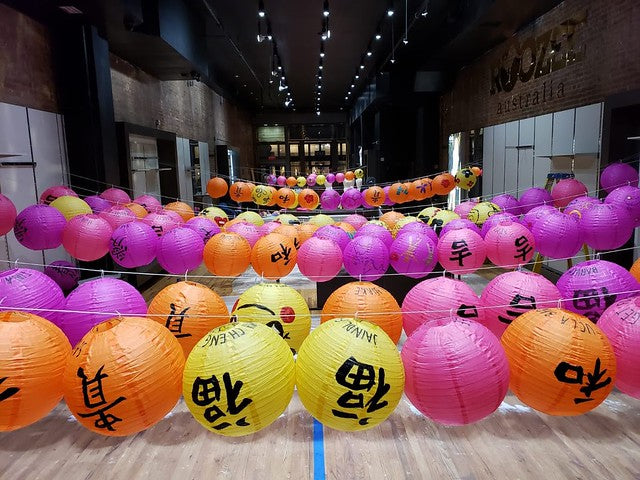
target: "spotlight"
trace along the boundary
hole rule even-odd
[[[323,70],[323,66],[321,63],[319,66],[319,70]]]
[[[351,84],[351,88],[354,88],[355,86],[355,84]]]
[[[360,77],[358,73],[356,72],[355,78],[356,80],[360,78],[358,77]]]
[[[389,0],[388,5],[387,11],[387,15],[388,17],[392,17],[393,16],[395,12],[394,13],[393,1],[391,0]]]
[[[344,100],[348,100],[348,96],[343,97],[346,99]]]
[[[382,39],[382,35],[380,26],[378,26],[376,30],[375,37],[376,40],[380,40]]]
[[[319,116],[320,116],[320,111],[318,111],[320,110],[316,111],[316,115]]]
[[[325,54],[324,49],[324,44],[321,44],[320,53],[320,57],[323,58],[324,58]]]
[[[369,47],[366,52],[367,57],[368,56],[372,56],[372,52],[370,47]]]
[[[409,43],[407,38],[405,37],[403,40],[404,45],[407,45]]]
[[[272,41],[273,38],[272,33],[270,22],[269,22],[267,26],[267,36],[266,38],[270,41]]]
[[[258,16],[261,18],[265,17],[266,14],[264,6],[264,1],[262,0],[259,1],[258,12]]]
[[[324,17],[328,17],[330,12],[329,11],[329,4],[328,0],[324,0],[323,9],[323,13]]]
[[[365,67],[363,63],[361,63],[359,67],[360,69],[364,69]]]

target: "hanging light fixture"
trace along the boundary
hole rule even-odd
[[[382,39],[382,33],[380,25],[379,24],[376,30],[375,36],[375,40],[378,41]]]
[[[404,17],[405,23],[405,30],[404,35],[403,42],[406,46],[408,43],[408,0],[405,0],[405,19]]]
[[[323,15],[324,17],[328,17],[330,12],[329,11],[329,4],[328,0],[324,0],[323,7]]]
[[[393,0],[389,0],[388,5],[387,11],[387,15],[388,17],[392,17],[394,14]]]
[[[272,31],[270,22],[268,20],[267,23],[267,34],[266,36],[269,41],[272,41],[273,39]]]
[[[261,18],[265,17],[266,14],[264,6],[264,2],[263,0],[259,0],[258,12],[258,16]]]
[[[321,44],[320,51],[320,57],[323,58],[324,58],[325,54],[324,49],[324,44]]]

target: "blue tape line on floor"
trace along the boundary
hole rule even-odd
[[[313,421],[313,458],[314,480],[325,480],[325,467],[324,446],[323,425],[315,419]]]

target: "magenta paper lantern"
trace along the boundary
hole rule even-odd
[[[100,197],[107,200],[113,205],[125,205],[131,203],[131,199],[129,195],[123,190],[115,187],[110,187],[112,188],[107,189],[100,194]]]
[[[268,185],[275,185],[276,183],[277,178],[276,177],[274,174],[269,174],[266,179]]]
[[[440,239],[448,232],[452,230],[469,229],[481,235],[481,229],[477,225],[466,218],[461,218],[452,220],[442,227],[442,229],[440,232]]]
[[[341,183],[345,180],[345,176],[344,173],[340,172],[335,175],[335,181],[339,183]]]
[[[587,187],[581,182],[573,178],[570,178],[561,180],[553,186],[551,193],[553,200],[554,207],[562,208],[566,207],[569,202],[574,199],[579,197],[586,196],[588,193]]]
[[[142,296],[133,286],[119,279],[105,277],[85,282],[70,293],[66,300],[65,307],[66,312],[62,316],[61,328],[69,340],[74,347],[92,327],[113,317],[122,316],[144,316],[147,312],[147,306]]]
[[[65,250],[73,257],[79,260],[86,261],[94,261],[106,255],[109,250],[109,244],[113,229],[107,221],[99,216],[94,214],[88,214],[84,215],[79,215],[69,220],[63,231],[62,238],[62,244]]]
[[[0,235],[4,235],[11,231],[14,226],[16,219],[17,215],[17,211],[12,201],[7,197],[1,194],[0,195]]]
[[[103,210],[99,215],[106,220],[111,226],[114,229],[122,225],[137,220],[135,213],[129,209],[121,205],[112,205],[107,209]]]
[[[539,187],[533,187],[524,191],[520,196],[519,201],[522,213],[525,214],[534,208],[544,205],[553,205],[553,199],[550,193],[546,189]]]
[[[176,211],[163,209],[160,212],[167,215],[173,219],[175,223],[179,226],[185,223],[184,218],[178,213]]]
[[[601,173],[600,178],[600,185],[607,193],[611,193],[615,189],[622,186],[631,186],[636,187],[638,186],[639,176],[638,171],[632,166],[628,164],[620,162],[609,164]]]
[[[346,271],[353,277],[360,280],[369,281],[373,281],[382,277],[386,272],[389,266],[389,251],[382,241],[377,238],[368,236],[360,236],[352,240],[346,247],[343,252],[343,260]]]
[[[491,202],[500,207],[501,211],[512,214],[518,217],[522,212],[520,204],[517,198],[509,194],[502,194],[494,197]]]
[[[358,214],[352,214],[347,216],[342,220],[342,221],[351,225],[357,230],[361,228],[364,225],[368,223],[368,219],[362,215]]]
[[[25,311],[46,318],[59,326],[60,320],[60,315],[58,311],[64,308],[65,301],[63,292],[56,282],[40,271],[27,268],[16,268],[0,272],[0,305],[3,311],[10,309]]]
[[[115,229],[110,239],[109,250],[111,256],[116,263],[121,266],[127,268],[132,268],[139,267],[150,264],[156,256],[158,242],[158,238],[152,227],[141,221],[136,221],[124,224]]]
[[[252,248],[255,244],[261,237],[258,227],[254,224],[249,222],[237,222],[227,227],[225,231],[237,233],[247,240]]]
[[[537,251],[542,255],[549,258],[558,259],[567,259],[572,257],[578,253],[582,247],[584,241],[579,219],[575,216],[556,211],[538,219],[531,230],[534,238]]]
[[[610,193],[607,196],[604,201],[605,204],[610,204],[626,211],[632,219],[634,227],[640,226],[640,188],[633,186],[623,186],[615,189]]]
[[[54,186],[48,188],[41,194],[39,199],[39,203],[48,205],[56,199],[62,196],[69,196],[78,197],[78,194],[70,188],[62,185]]]
[[[132,202],[142,206],[150,213],[156,212],[162,209],[161,201],[150,195],[147,194],[136,197]]]
[[[407,223],[400,228],[396,234],[396,237],[405,233],[411,232],[424,234],[428,236],[436,245],[438,241],[438,235],[432,227],[425,223],[421,221],[413,221]]]
[[[475,206],[479,203],[471,200],[470,200],[463,202],[458,205],[454,208],[454,213],[458,214],[461,218],[466,219],[471,209],[475,207]]]
[[[297,260],[297,264],[302,274],[311,280],[317,282],[324,282],[332,279],[341,271],[343,258],[340,246],[333,240],[326,238],[312,237],[305,241],[298,251]]]
[[[473,230],[468,228],[451,230],[440,237],[437,247],[438,260],[444,269],[455,274],[469,274],[475,272],[483,265],[486,258],[486,249],[484,241],[480,234]]]
[[[407,294],[402,304],[403,327],[407,335],[411,335],[420,325],[429,321],[457,316],[482,322],[484,318],[483,310],[478,308],[480,304],[479,298],[467,284],[461,281],[442,276],[422,281],[413,287]]]
[[[331,184],[335,182],[336,180],[336,175],[332,173],[330,173],[326,175],[326,183]]]
[[[392,206],[396,204],[395,203],[389,196],[389,192],[390,186],[384,186],[383,189],[385,196],[385,198],[384,205],[388,206]]]
[[[596,250],[608,250],[620,248],[629,240],[633,232],[634,227],[634,223],[632,218],[623,207],[612,204],[600,204],[591,205],[593,206],[583,212],[579,222],[583,234],[584,242],[589,246]]]
[[[63,260],[59,260],[51,263],[44,268],[44,273],[49,277],[56,282],[63,292],[68,292],[77,287],[81,276],[80,272],[77,267],[73,263]]]
[[[180,223],[176,221],[173,217],[163,212],[152,212],[140,220],[152,227],[156,234],[160,237],[169,231],[173,229],[178,227]]]
[[[435,422],[446,425],[463,425],[476,422],[488,416],[497,409],[505,397],[509,386],[509,365],[505,352],[497,338],[485,327],[477,322],[455,316],[450,318],[431,321],[419,327],[404,343],[401,354],[405,370],[405,393],[416,409]]]
[[[341,197],[339,193],[335,190],[331,189],[326,189],[321,195],[321,205],[322,209],[329,210],[336,210],[340,204]]]
[[[278,186],[284,186],[286,183],[286,177],[281,175],[279,176],[278,176],[276,181]]]
[[[346,231],[339,227],[334,225],[326,225],[319,228],[314,232],[312,236],[318,238],[322,238],[331,240],[335,242],[340,248],[343,253],[351,239],[350,235]]]
[[[481,236],[484,238],[490,229],[497,225],[502,221],[509,220],[515,222],[519,222],[516,216],[510,213],[503,212],[501,213],[497,213],[487,218],[487,219],[483,224],[481,228]]]
[[[488,258],[495,265],[505,268],[511,268],[528,263],[533,256],[536,245],[533,234],[525,227],[519,223],[514,222],[510,220],[504,220],[488,231],[484,238]]]
[[[307,185],[311,187],[315,186],[316,182],[317,175],[315,174],[310,174],[309,176],[308,174],[306,181],[307,181]]]
[[[640,399],[640,297],[621,299],[604,311],[597,324],[608,338],[613,348],[616,358],[616,387],[627,395]]]
[[[269,221],[271,222],[266,222],[261,226],[257,229],[261,237],[273,232],[276,229],[282,225],[282,223],[274,221]]]
[[[367,223],[357,230],[354,236],[356,238],[363,236],[369,236],[377,238],[381,240],[389,250],[394,240],[393,236],[389,230],[385,226],[369,223]],[[417,222],[411,222],[414,223],[419,223]]]
[[[59,212],[56,208],[43,204],[36,204],[26,208],[16,217],[14,229],[14,235],[20,244],[32,250],[43,250],[56,248],[60,246],[62,242],[62,234],[67,222],[63,214]]]
[[[494,333],[499,339],[508,326],[515,318],[529,310],[556,307],[560,306],[561,293],[555,285],[540,274],[522,270],[500,274],[488,283],[481,295],[481,304],[484,309],[484,319],[482,323]]]
[[[393,242],[389,251],[389,255],[390,263],[396,272],[412,278],[422,278],[432,272],[438,262],[438,257],[436,249],[437,243],[425,233],[407,232],[402,234],[398,234],[396,238]]]
[[[592,207],[593,205],[601,203],[600,199],[592,197],[586,196],[582,196],[574,199],[569,202],[566,206],[563,211],[568,214],[575,215],[580,218],[584,212]]]
[[[552,214],[558,211],[556,208],[550,205],[544,205],[531,209],[530,211],[523,215],[521,222],[525,227],[531,230],[537,221],[539,219]]]
[[[352,210],[358,208],[362,206],[362,195],[360,191],[356,188],[349,188],[344,191],[341,197],[341,204],[344,209],[348,210]]]
[[[204,244],[214,235],[221,232],[220,227],[207,217],[199,216],[195,216],[186,222],[184,226],[193,230],[201,236]]]
[[[624,268],[614,263],[602,260],[591,260],[577,264],[562,274],[557,283],[557,287],[565,301],[565,308],[585,316],[595,323],[606,309],[617,301],[626,298],[633,297],[639,294],[640,286],[633,276]]]
[[[98,214],[111,207],[111,203],[108,201],[97,195],[91,195],[93,196],[88,196],[83,199],[91,207],[93,214]]]
[[[157,260],[161,267],[169,273],[174,274],[183,274],[198,267],[202,263],[203,255],[204,245],[199,234],[188,228],[184,227],[178,227],[164,234],[159,240],[157,251]]]

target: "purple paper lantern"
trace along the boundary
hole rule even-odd
[[[237,233],[247,240],[252,248],[255,244],[261,237],[260,231],[256,225],[252,223],[248,222],[237,222],[227,227],[225,231]]]
[[[639,179],[638,171],[631,165],[619,162],[610,164],[601,172],[600,179],[600,185],[607,193],[611,193],[615,189],[622,186],[630,186],[637,187]]]
[[[316,185],[316,181],[317,175],[315,174],[311,174],[309,175],[308,175],[306,180],[308,186],[312,187]]]
[[[606,204],[598,203],[583,212],[579,222],[583,235],[584,241],[587,245],[596,250],[609,250],[619,248],[627,242],[633,233],[634,223],[632,218],[623,207],[612,204]]]
[[[466,218],[461,218],[452,220],[442,227],[440,234],[440,239],[448,232],[452,230],[469,229],[481,235],[481,229],[475,224]]]
[[[184,226],[193,230],[201,236],[204,244],[214,235],[221,232],[220,227],[207,217],[199,216],[195,216],[186,222]]]
[[[128,223],[124,224],[115,229],[111,237],[109,247],[110,254],[114,261],[119,265],[126,268],[132,268],[139,267],[150,264],[154,259],[156,255],[158,241],[158,237],[152,228],[144,222],[138,221]]]
[[[276,177],[274,174],[271,174],[267,176],[267,184],[270,185],[275,185],[276,183],[277,178]]]
[[[582,247],[584,241],[579,221],[577,217],[556,211],[547,215],[543,216],[535,222],[531,231],[535,241],[536,248],[540,254],[546,257],[556,259],[567,259],[572,257],[578,253]]]
[[[158,262],[163,269],[172,274],[183,274],[198,267],[202,263],[203,255],[204,245],[199,234],[189,228],[183,227],[178,227],[164,234],[159,241],[157,251],[157,258]]]
[[[142,206],[150,213],[156,212],[162,209],[162,206],[160,201],[154,197],[150,195],[145,194],[135,198],[132,202]]]
[[[528,263],[533,256],[535,249],[535,241],[531,232],[525,227],[519,223],[509,220],[503,220],[488,231],[484,238],[488,258],[495,265],[505,268],[513,268]]]
[[[282,223],[275,221],[269,221],[271,222],[266,222],[261,226],[258,228],[258,232],[261,237],[265,236],[272,232],[276,229],[282,225]]]
[[[66,300],[65,308],[66,312],[62,316],[61,328],[69,340],[72,346],[76,345],[88,331],[96,325],[112,317],[132,315],[144,316],[147,312],[147,306],[142,296],[133,286],[119,279],[105,277],[85,282],[69,294]]]
[[[51,263],[44,268],[44,273],[59,285],[63,292],[68,292],[77,287],[81,276],[80,272],[77,267],[73,263],[63,260],[59,260]]]
[[[586,196],[581,196],[570,201],[564,209],[564,213],[575,215],[579,218],[582,216],[583,212],[591,208],[593,205],[601,203],[600,199],[592,197]]]
[[[539,219],[552,214],[558,211],[556,208],[550,205],[543,205],[532,209],[523,216],[521,222],[525,227],[531,230],[537,221]]]
[[[302,244],[297,254],[297,264],[302,274],[311,280],[317,282],[323,282],[331,280],[338,274],[342,267],[342,250],[336,242],[328,238],[311,237]]]
[[[106,220],[107,220],[113,229],[115,229],[120,226],[127,223],[134,221],[137,219],[136,215],[128,208],[124,206],[120,205],[114,205],[104,210],[99,215]]]
[[[313,237],[327,239],[334,241],[340,248],[343,253],[351,239],[350,235],[346,231],[339,227],[334,225],[326,225],[319,228],[314,232]]]
[[[110,187],[112,188],[107,189],[100,194],[100,197],[107,200],[113,205],[125,205],[131,203],[131,199],[129,195],[123,190],[115,187]]]
[[[362,195],[360,191],[356,188],[349,188],[344,191],[341,198],[341,202],[342,208],[348,210],[352,210],[358,208],[362,206]]]
[[[577,264],[565,272],[558,280],[557,287],[563,298],[568,299],[565,303],[565,308],[589,318],[595,324],[607,307],[622,299],[638,295],[640,286],[633,276],[624,268],[614,263],[602,260],[592,260]]]
[[[391,233],[387,228],[377,224],[367,223],[357,230],[353,238],[357,238],[363,236],[369,236],[377,238],[381,240],[388,249],[390,249],[394,239]]]
[[[396,204],[395,203],[389,196],[389,192],[390,186],[384,186],[383,189],[385,196],[385,198],[384,205],[388,206],[392,206]]]
[[[321,205],[322,209],[327,210],[336,210],[340,204],[341,197],[339,193],[335,190],[331,189],[326,189],[321,195]]]
[[[343,251],[343,260],[346,271],[354,278],[369,281],[373,281],[383,277],[389,266],[389,251],[383,242],[377,238],[369,236],[359,236],[351,241]]]
[[[331,184],[333,184],[336,180],[336,176],[334,173],[330,173],[326,175],[326,183]]]
[[[634,227],[640,226],[640,188],[633,186],[623,186],[615,189],[605,198],[604,203],[613,205],[627,212],[632,219]]]
[[[497,225],[501,222],[505,220],[509,220],[515,222],[519,222],[516,216],[510,213],[502,212],[504,213],[497,213],[487,218],[487,219],[483,224],[481,230],[481,236],[484,238],[491,228]]]
[[[439,261],[443,268],[448,271],[455,274],[470,274],[482,267],[486,258],[486,247],[483,238],[479,233],[469,228],[462,228],[448,231],[441,235],[437,247],[437,252]]]
[[[10,309],[25,311],[47,319],[58,325],[60,324],[60,315],[58,311],[64,308],[65,301],[63,292],[56,282],[42,272],[26,268],[16,268],[0,272],[0,305],[3,311]]]
[[[111,207],[111,203],[103,198],[97,195],[91,195],[93,196],[88,196],[83,199],[91,207],[93,214],[98,214],[107,209]]]
[[[502,194],[494,197],[491,202],[500,207],[501,211],[506,213],[510,213],[516,216],[521,215],[522,211],[520,203],[517,198],[509,194]]]
[[[438,258],[436,250],[436,242],[426,234],[414,232],[408,232],[397,235],[389,250],[389,255],[390,263],[396,272],[412,278],[422,278],[432,272],[438,262]]]
[[[67,252],[73,257],[79,260],[86,261],[94,261],[106,255],[109,250],[109,246],[110,240],[113,230],[109,223],[98,215],[90,214],[75,216],[68,221],[63,231],[62,240],[62,244]]]
[[[140,220],[152,227],[156,233],[158,237],[160,237],[169,231],[178,227],[180,223],[176,221],[173,217],[163,212],[152,212]]]
[[[353,226],[356,230],[360,229],[363,225],[367,224],[368,220],[367,218],[362,215],[358,214],[353,214],[346,216],[343,220],[343,222],[347,223]]]
[[[60,211],[53,207],[43,204],[36,204],[25,208],[16,218],[14,228],[14,234],[19,243],[31,250],[43,250],[56,248],[60,246],[62,242],[62,234],[67,222],[64,216]]]
[[[478,202],[472,201],[473,200],[469,200],[464,202],[463,202],[458,205],[454,208],[454,213],[458,214],[461,218],[466,219],[470,210],[476,206]]]
[[[553,199],[550,193],[546,189],[539,187],[533,187],[524,191],[520,196],[519,201],[522,213],[525,214],[534,208],[544,205],[553,205]]]
[[[400,228],[396,234],[396,237],[402,234],[410,232],[419,233],[427,235],[436,245],[438,241],[438,235],[432,227],[425,223],[421,221],[413,221],[407,223]]]

